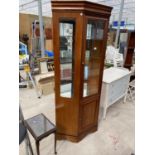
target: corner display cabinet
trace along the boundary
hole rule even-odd
[[[97,131],[98,124],[99,104],[101,89],[103,72],[105,53],[106,49],[107,35],[108,26],[112,8],[102,5],[86,1],[60,1],[52,0],[53,32],[54,59],[55,69],[55,93],[56,115],[57,139],[67,139],[71,141],[76,142],[80,141],[86,135],[91,132]]]

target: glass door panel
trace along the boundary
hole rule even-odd
[[[74,39],[74,35],[75,23],[74,21],[61,21],[59,25],[60,31],[60,96],[63,97],[71,98],[73,95],[73,87],[74,69],[74,42],[73,44]]]
[[[99,86],[100,67],[101,59],[101,52],[103,47],[102,47],[104,31],[103,30],[104,26],[104,22],[101,20],[88,20],[86,34],[86,46],[84,64],[84,75],[83,92],[83,97],[84,97],[99,93],[98,92]]]

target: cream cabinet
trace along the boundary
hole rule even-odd
[[[129,81],[130,77],[130,73],[131,74],[129,70],[124,68],[118,68],[112,67],[104,70],[104,74],[102,82],[102,88],[100,102],[101,107],[105,108],[104,109],[103,117],[105,120],[107,109],[108,107],[113,104],[117,101],[122,98],[126,96]]]

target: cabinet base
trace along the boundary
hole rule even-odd
[[[62,133],[58,133],[56,134],[57,140],[69,140],[69,141],[77,143],[77,142],[81,141],[84,137],[90,133],[97,131],[97,126],[94,126],[94,127],[81,133],[77,136],[67,135]]]

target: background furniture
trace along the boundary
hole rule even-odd
[[[126,102],[127,98],[130,97],[132,102],[134,101],[135,89],[135,80],[132,80],[130,83],[129,81],[128,88],[126,95],[124,99],[124,102]]]
[[[101,97],[100,102],[101,106],[103,106],[104,110],[103,117],[105,120],[107,109],[107,108],[120,99],[126,95],[126,90],[127,92],[128,85],[130,78],[130,74],[129,70],[120,68],[110,67],[112,68],[105,69],[104,72],[102,87]]]
[[[40,141],[41,140],[46,137],[53,133],[56,134],[56,130],[56,128],[54,124],[47,119],[45,115],[41,114],[37,115],[33,117],[26,120],[25,121],[26,126],[27,128],[34,138],[36,142],[37,154],[38,155],[40,155],[39,145]],[[55,134],[54,150],[55,155],[56,153],[56,135]]]
[[[135,31],[129,31],[128,34],[127,49],[124,63],[124,67],[130,69],[133,64],[133,59],[135,47]]]
[[[56,113],[56,117],[57,135],[58,139],[67,139],[74,142],[78,142],[89,133],[97,130],[98,122],[99,104],[103,71],[104,62],[107,38],[107,32],[112,8],[103,5],[90,2],[86,1],[58,1],[54,0],[52,3],[53,29],[54,60],[55,72],[55,93]]]
[[[119,53],[119,49],[117,49],[113,46],[107,46],[106,53],[105,61],[105,65],[106,67],[108,63],[110,66],[110,64],[115,67],[122,67],[123,65],[123,54]]]
[[[42,95],[46,95],[51,94],[54,92],[54,71],[50,71],[50,72],[42,74],[35,75],[34,77],[39,93],[40,91]]]
[[[31,153],[31,155],[33,155],[33,152],[29,137],[27,131],[27,130],[24,123],[24,118],[21,107],[19,105],[19,144],[20,144],[24,141],[25,141],[26,151],[26,155],[30,155],[28,154]]]

